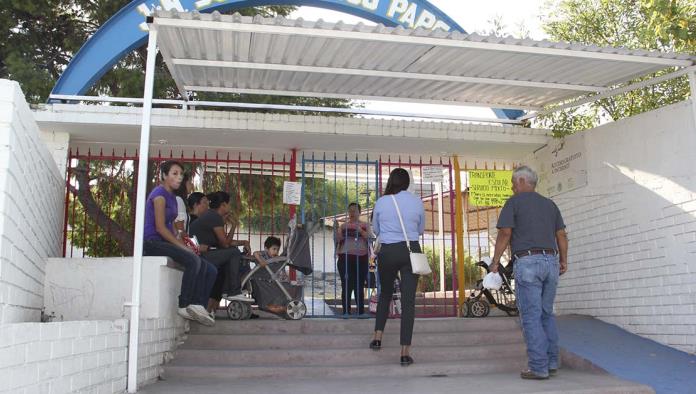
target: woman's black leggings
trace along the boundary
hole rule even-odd
[[[339,254],[337,266],[340,275],[342,290],[341,295],[342,301],[343,313],[348,314],[351,310],[351,295],[355,294],[358,315],[364,313],[364,287],[367,280],[369,256],[367,254],[362,256],[346,254]]]
[[[394,282],[399,272],[400,276],[401,303],[402,311],[401,317],[400,344],[404,346],[411,345],[415,313],[415,294],[419,276],[412,273],[409,251],[405,242],[390,244],[382,244],[379,252],[377,265],[380,285],[381,286],[376,318],[375,331],[384,331],[394,290]],[[421,248],[417,241],[411,241],[410,245],[413,252],[420,252]]]

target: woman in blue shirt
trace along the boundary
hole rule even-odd
[[[381,342],[390,304],[394,288],[394,282],[398,272],[400,276],[401,302],[402,307],[400,341],[401,345],[401,355],[400,362],[402,366],[407,366],[415,362],[409,355],[413,330],[415,311],[415,294],[419,276],[412,273],[408,246],[404,237],[394,200],[395,199],[401,213],[407,237],[413,252],[422,252],[418,240],[424,232],[425,224],[425,216],[424,207],[421,199],[408,191],[410,181],[408,172],[402,168],[396,168],[390,174],[383,196],[376,203],[373,212],[373,226],[375,234],[379,237],[381,247],[378,253],[378,270],[381,289],[377,310],[374,336],[370,346],[373,350],[381,350]]]

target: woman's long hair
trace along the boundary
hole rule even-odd
[[[388,179],[383,195],[397,194],[400,192],[408,189],[410,182],[409,174],[405,169],[401,168],[397,168],[392,170]]]

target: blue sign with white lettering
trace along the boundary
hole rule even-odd
[[[183,12],[197,11],[202,12],[224,11],[236,8],[275,5],[311,6],[339,11],[389,26],[402,25],[407,28],[417,28],[465,31],[445,14],[426,0],[135,0],[122,9],[105,23],[85,44],[74,57],[54,87],[52,94],[77,95],[83,94],[123,57],[146,42],[147,38],[147,26],[144,21],[153,8]],[[496,110],[496,115],[504,117],[519,117],[523,112],[510,110]]]

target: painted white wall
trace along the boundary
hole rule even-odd
[[[561,314],[577,313],[594,316],[638,334],[690,353],[696,353],[696,171],[693,163],[696,150],[696,128],[691,103],[687,101],[599,127],[585,132],[588,173],[588,183],[585,187],[554,197],[565,219],[569,237],[569,270],[560,280],[555,309]],[[529,163],[535,166],[534,160],[530,158]]]
[[[46,312],[64,320],[106,320],[125,318],[130,314],[129,309],[123,305],[130,301],[133,265],[131,257],[118,258],[52,258],[47,260],[44,295]],[[183,272],[167,266],[168,259],[164,257],[143,257],[142,280],[141,319],[171,318],[175,317]]]
[[[41,130],[41,138],[51,154],[63,179],[65,179],[67,168],[67,161],[69,152],[70,134],[67,132]]]
[[[38,321],[43,303],[43,283],[46,258],[61,255],[64,193],[64,181],[52,156],[41,139],[39,130],[18,84],[12,81],[0,80],[0,323]]]

